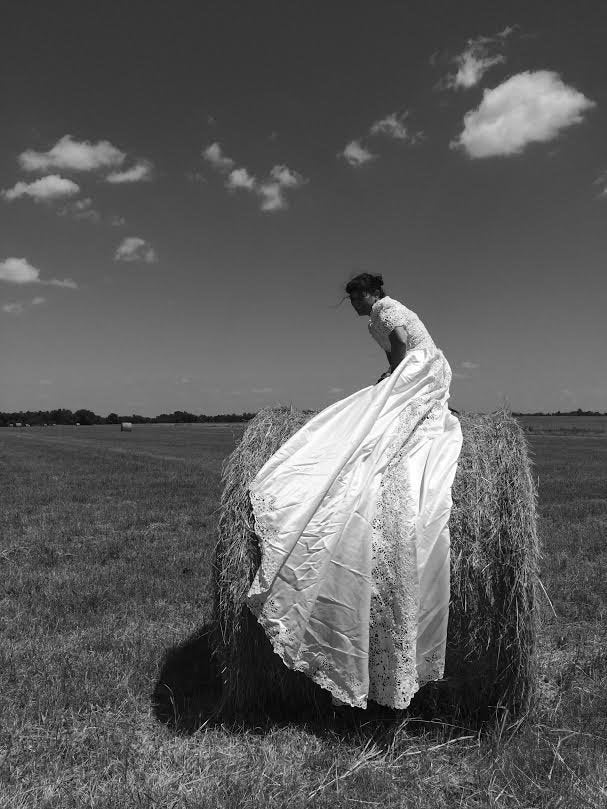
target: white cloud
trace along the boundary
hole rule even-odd
[[[126,225],[126,220],[123,216],[117,215],[111,215],[108,221],[110,225],[114,227],[120,227]]]
[[[271,169],[270,174],[271,178],[284,188],[297,188],[306,183],[307,181],[298,173],[293,171],[283,164],[277,164]]]
[[[18,302],[9,303],[2,305],[2,311],[6,313],[13,314],[21,314],[24,310],[23,304]]]
[[[77,220],[88,221],[94,224],[98,224],[101,220],[101,215],[92,206],[92,202],[91,198],[85,198],[71,202],[62,208],[58,210],[58,214],[62,216],[68,216]]]
[[[265,395],[269,394],[273,392],[273,388],[269,387],[263,387],[261,388],[253,388],[252,387],[251,392],[255,394]]]
[[[405,121],[408,117],[408,111],[399,115],[395,112],[373,123],[370,128],[370,134],[375,135],[382,135],[413,144],[419,141],[423,136],[423,132],[411,133],[405,123]]]
[[[479,368],[481,366],[477,363],[476,363],[469,361],[462,361],[460,364],[462,368],[470,370]]]
[[[287,206],[287,202],[280,184],[276,182],[265,182],[258,187],[258,192],[262,200],[261,205],[261,210],[265,212],[271,212],[285,209]]]
[[[107,183],[118,184],[132,183],[146,181],[151,181],[153,177],[153,165],[150,161],[144,160],[140,160],[135,165],[128,169],[120,171],[111,172],[106,178]]]
[[[343,393],[344,389],[340,387],[331,387],[328,392],[331,394],[336,394]]]
[[[40,280],[40,271],[36,268],[29,264],[25,258],[9,257],[0,263],[0,281],[18,284],[38,283]]]
[[[48,152],[39,152],[32,150],[27,150],[19,156],[19,162],[22,168],[27,171],[46,171],[52,168],[77,171],[90,171],[120,166],[126,157],[125,153],[106,140],[99,141],[95,144],[88,141],[76,141],[69,134],[62,137]]]
[[[361,145],[360,141],[356,140],[351,140],[346,146],[342,152],[338,153],[338,157],[343,157],[352,167],[359,167],[375,159],[378,156],[371,153],[371,152]]]
[[[32,299],[31,304],[34,305],[40,305],[46,302],[46,298],[39,296],[37,296]]]
[[[219,142],[214,142],[203,151],[203,156],[215,169],[226,172],[231,170],[234,166],[234,160],[223,155]]]
[[[29,196],[36,202],[45,202],[64,197],[73,196],[81,191],[79,187],[75,182],[57,175],[49,175],[29,183],[18,181],[12,189],[2,190],[1,194],[3,198],[9,201],[25,196]]]
[[[238,168],[231,171],[226,182],[226,187],[231,190],[242,189],[251,191],[255,189],[256,181],[254,177],[250,175],[246,168]]]
[[[156,253],[149,243],[139,237],[127,237],[121,243],[116,250],[114,257],[115,261],[124,261],[128,262],[137,261],[141,261],[147,263],[152,263],[157,260]]]
[[[526,71],[515,75],[493,89],[484,90],[482,102],[477,109],[469,111],[464,117],[464,129],[451,144],[451,148],[463,148],[471,158],[484,158],[494,156],[519,154],[529,143],[549,141],[556,137],[561,130],[583,120],[582,113],[594,107],[595,103],[573,88],[564,84],[557,73],[543,70],[535,72]]]
[[[261,205],[261,210],[265,212],[272,212],[282,210],[288,208],[288,202],[284,194],[284,189],[295,189],[300,187],[307,182],[300,174],[291,170],[286,165],[278,164],[272,168],[268,179],[257,187],[257,191],[262,200]]]
[[[69,279],[60,280],[54,279],[47,281],[40,279],[40,270],[29,264],[25,258],[9,257],[0,263],[0,281],[16,284],[29,284],[36,283],[55,286],[76,289],[77,285],[73,280]]]
[[[53,384],[52,380],[48,379],[40,379],[39,382],[40,385],[49,385]]]

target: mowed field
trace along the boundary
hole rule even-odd
[[[266,727],[206,727],[189,736],[156,720],[150,702],[165,651],[208,622],[211,612],[210,568],[220,489],[221,462],[239,439],[245,425],[135,425],[131,434],[112,426],[0,429],[0,634],[0,807],[9,807],[319,807],[414,807],[421,809],[464,807],[607,807],[607,418],[524,418],[538,482],[544,594],[539,594],[541,690],[537,705],[524,722],[503,721],[480,731],[442,717],[426,722],[414,717],[399,723],[364,722],[349,728],[328,717],[324,726],[285,724]]]

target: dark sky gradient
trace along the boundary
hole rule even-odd
[[[22,313],[0,312],[0,410],[66,407],[151,415],[176,409],[210,413],[250,410],[276,403],[318,408],[375,381],[386,366],[385,357],[347,301],[336,307],[353,271],[383,272],[387,292],[420,314],[453,368],[452,407],[488,412],[506,400],[516,410],[607,409],[607,285],[605,268],[607,204],[594,180],[607,169],[607,7],[604,2],[487,2],[134,2],[123,3],[5,3],[0,34],[0,189],[36,179],[19,168],[18,157],[25,149],[48,150],[64,135],[93,142],[106,138],[134,159],[147,158],[156,168],[153,182],[111,186],[99,174],[49,170],[78,182],[104,220],[96,224],[56,214],[61,203],[37,204],[30,200],[0,201],[0,260],[22,256],[46,278],[73,278],[78,289],[0,283],[0,304],[23,303]],[[448,145],[461,132],[464,114],[481,103],[482,92],[525,70],[551,70],[597,105],[579,123],[515,156],[474,159]],[[287,193],[289,209],[264,214],[255,195],[225,190],[224,179],[202,159],[202,150],[215,141],[240,165],[261,178],[277,163],[300,173],[308,182]],[[505,42],[506,63],[493,66],[475,88],[457,91],[435,89],[469,38],[492,35],[514,23],[519,27]],[[373,121],[405,109],[426,138],[412,147],[384,137],[367,140],[378,159],[355,169],[336,156],[350,140],[364,137]],[[157,263],[115,262],[115,249],[127,235],[147,239],[158,255]],[[107,223],[113,214],[127,220],[120,228]]]

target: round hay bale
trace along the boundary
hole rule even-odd
[[[128,422],[122,422],[120,426],[121,428],[121,432],[124,431],[131,432],[132,430],[132,423]]]
[[[505,409],[487,415],[458,414],[464,439],[452,492],[453,505],[450,519],[451,549],[451,596],[444,680],[425,685],[415,696],[407,712],[440,714],[472,721],[488,719],[503,707],[516,717],[528,710],[534,693],[536,622],[535,600],[539,551],[536,527],[536,494],[525,436],[518,422]],[[316,412],[283,408],[263,408],[249,424],[239,444],[224,463],[213,572],[215,613],[213,646],[223,684],[220,713],[228,719],[322,714],[331,708],[331,696],[300,672],[293,672],[284,665],[244,601],[261,559],[257,538],[254,532],[247,486],[268,458]]]

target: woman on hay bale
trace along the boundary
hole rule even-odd
[[[451,368],[416,313],[384,293],[382,276],[364,273],[349,280],[344,290],[358,316],[369,316],[369,333],[386,353],[390,368],[374,383],[317,413],[269,458],[248,487],[255,529],[260,544],[261,563],[245,600],[286,666],[305,675],[331,693],[333,704],[367,708],[367,699],[395,709],[404,709],[424,683],[443,678],[450,594],[450,541],[448,523],[452,504],[451,489],[462,444],[460,422],[448,407]]]

